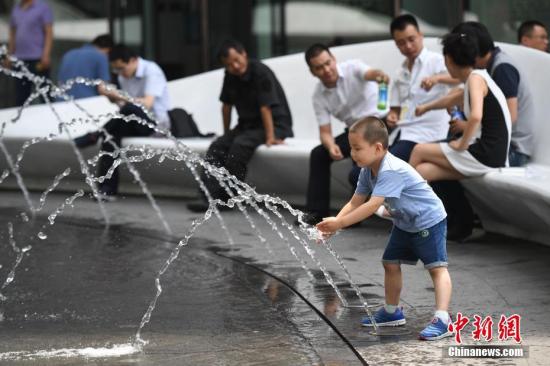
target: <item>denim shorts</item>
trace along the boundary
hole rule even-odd
[[[390,264],[407,264],[416,265],[419,258],[423,263],[426,269],[430,269],[438,267],[447,267],[446,235],[447,233],[447,221],[444,219],[430,228],[414,233],[404,231],[394,226],[391,233],[389,241],[383,255],[382,262]]]

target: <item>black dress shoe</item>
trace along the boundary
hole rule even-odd
[[[94,132],[91,132],[79,137],[75,138],[74,141],[77,147],[80,148],[87,148],[85,147],[96,145],[101,135],[102,134],[98,131]]]
[[[322,221],[325,216],[321,215],[317,213],[305,213],[302,218],[302,221],[307,224],[313,226]],[[297,226],[301,225],[298,219],[296,219],[294,223]]]

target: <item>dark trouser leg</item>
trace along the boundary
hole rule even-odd
[[[22,106],[34,90],[35,86],[32,82],[26,79],[16,79],[15,87],[16,101],[16,106]],[[25,61],[26,65],[30,72],[39,76],[49,77],[49,70],[37,71],[36,66],[40,60],[29,60]],[[44,100],[41,97],[40,100]]]
[[[108,141],[104,140],[101,146],[101,150],[111,153],[115,151],[115,146],[120,147],[122,138],[127,137],[150,136],[154,130],[135,121],[126,122],[121,119],[113,119],[104,126],[105,130],[113,137]],[[112,194],[116,194],[118,189],[119,173],[118,175],[118,167],[113,173],[111,178],[106,180],[100,184],[100,189],[103,193]],[[121,108],[120,113],[126,116],[133,114],[150,122],[152,122],[142,110],[136,106],[131,104],[127,104]],[[105,176],[115,160],[110,156],[104,155],[99,159],[97,176]]]
[[[530,160],[530,156],[522,153],[518,151],[516,147],[512,144],[510,147],[509,154],[509,166],[512,167],[522,167],[528,164]]]
[[[306,207],[306,211],[322,216],[328,216],[330,209],[330,168],[333,161],[329,153],[323,145],[319,145],[313,149],[310,155],[310,166],[308,186],[307,190]],[[348,133],[344,132],[335,138],[335,142],[340,148],[344,157],[349,157],[350,153],[350,148],[348,138]]]
[[[225,162],[225,167],[228,171],[231,174],[241,181],[244,181],[246,177],[248,165],[257,147],[265,142],[265,132],[263,128],[248,129],[241,132],[233,141],[227,155],[227,158]],[[222,197],[229,198],[223,189]]]
[[[217,167],[224,167],[228,157],[228,153],[235,138],[239,132],[238,128],[236,128],[227,132],[213,141],[209,147],[204,160]],[[221,198],[222,190],[215,178],[203,171],[201,175],[201,178],[205,184],[213,198]],[[204,195],[202,191],[198,192],[202,196]]]
[[[464,193],[464,189],[459,181],[447,181],[442,181],[432,182],[431,185],[434,191],[442,201],[448,214],[448,238],[453,239],[462,238],[470,235],[472,231],[474,215],[473,210],[467,198]]]
[[[394,142],[391,147],[390,146],[389,150],[392,154],[406,162],[409,162],[410,156],[414,147],[415,147],[416,143],[416,142],[405,140],[399,140],[395,142]]]
[[[265,142],[265,132],[263,128],[245,129],[237,127],[214,141],[209,148],[206,157],[207,161],[216,166],[221,167],[225,167],[227,171],[238,179],[244,181],[247,171],[247,166],[257,147]],[[203,179],[213,198],[217,198],[225,201],[229,198],[224,188],[221,187],[216,178],[212,177],[207,174],[203,173]]]

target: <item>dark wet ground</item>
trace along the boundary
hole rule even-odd
[[[333,289],[324,281],[323,276],[296,241],[290,240],[317,279],[312,283],[281,240],[257,215],[252,215],[271,247],[271,253],[260,242],[242,215],[236,211],[223,214],[236,245],[230,246],[215,217],[203,225],[161,280],[163,290],[149,324],[143,330],[142,337],[149,341],[141,354],[101,359],[67,358],[1,359],[6,352],[109,346],[130,342],[155,292],[154,277],[197,215],[186,211],[183,200],[158,200],[174,233],[173,237],[164,234],[158,219],[145,200],[129,197],[107,206],[112,225],[106,230],[96,204],[84,198],[60,216],[51,228],[42,217],[25,224],[18,215],[24,208],[20,194],[0,192],[0,284],[6,277],[16,257],[8,244],[7,222],[13,222],[18,246],[33,245],[17,270],[14,282],[3,291],[8,300],[0,304],[4,319],[0,325],[0,365],[69,365],[360,365],[358,358],[328,324],[332,324],[370,364],[411,365],[428,364],[449,364],[476,365],[502,364],[502,360],[461,359],[457,360],[442,359],[442,347],[454,344],[451,339],[430,343],[417,341],[417,334],[430,319],[433,309],[433,291],[428,275],[420,266],[404,268],[405,285],[402,302],[408,322],[406,327],[392,330],[396,335],[378,338],[359,325],[364,310],[356,308],[343,308]],[[550,349],[550,321],[543,313],[550,303],[549,247],[479,232],[466,243],[448,243],[454,289],[451,312],[499,316],[514,313],[522,314],[524,343],[530,350],[529,359],[507,360],[504,364],[545,365],[545,355]],[[334,244],[355,281],[371,305],[383,304],[383,273],[379,261],[391,225],[387,221],[372,219],[335,237]],[[313,246],[318,257],[334,277],[348,303],[359,304],[356,295],[348,285],[342,270],[323,248]],[[52,194],[42,212],[49,214],[70,194]],[[35,235],[41,230],[48,238],[42,241]],[[287,285],[299,292],[305,300],[293,293]]]
[[[90,347],[101,347],[129,342],[154,293],[154,277],[174,246],[174,242],[162,240],[157,233],[116,225],[108,229],[78,220],[59,220],[44,241],[34,236],[45,223],[39,217],[34,222],[24,223],[14,219],[18,212],[10,209],[1,211],[0,221],[12,221],[16,229],[15,239],[19,247],[31,243],[32,247],[16,271],[15,281],[3,292],[8,299],[1,304],[4,320],[0,324],[0,352],[27,351]],[[91,364],[188,365],[255,365],[361,364],[343,342],[322,322],[315,319],[314,312],[285,286],[255,268],[215,253],[222,249],[205,240],[197,239],[191,241],[161,280],[163,292],[154,311],[151,323],[143,331],[143,338],[150,341],[142,354],[106,359],[94,360]],[[0,364],[75,364],[82,360],[52,358],[35,360],[0,360]],[[0,278],[5,279],[16,256],[10,246],[2,245],[0,250],[3,266],[0,270]],[[306,338],[300,329],[305,327],[312,337]],[[7,232],[2,232],[1,242],[7,243]]]

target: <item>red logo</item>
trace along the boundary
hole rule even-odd
[[[455,333],[455,341],[459,344],[463,343],[462,342],[461,335],[461,331],[469,322],[470,321],[468,317],[463,316],[462,313],[458,312],[457,315],[456,319],[458,319],[454,322],[451,322],[448,326],[448,330]]]
[[[499,321],[498,326],[498,339],[502,341],[512,337],[516,343],[521,343],[520,324],[521,318],[518,314],[514,314],[508,317],[502,314]]]
[[[515,314],[508,316],[502,314],[498,323],[498,341],[505,341],[511,338],[517,343],[521,343],[522,339],[521,334],[521,315]],[[493,338],[493,326],[494,322],[491,316],[482,317],[482,316],[475,314],[473,317],[471,337],[475,341],[485,340],[486,342],[490,342]],[[458,312],[456,317],[456,321],[449,324],[448,327],[449,332],[454,333],[456,343],[461,345],[462,341],[461,332],[470,322],[470,318]]]

